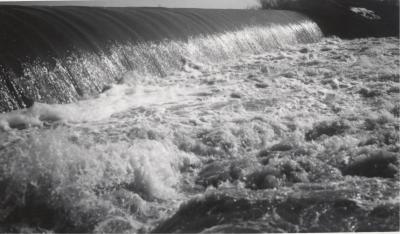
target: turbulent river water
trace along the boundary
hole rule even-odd
[[[114,84],[105,86],[102,92],[94,96],[82,97],[68,104],[49,104],[38,102],[27,108],[0,114],[0,232],[183,232],[313,232],[394,231],[399,230],[399,69],[399,39],[390,37],[347,40],[330,37],[306,44],[283,37],[282,42],[261,50],[261,44],[254,50],[245,49],[217,61],[189,55],[180,59],[180,64],[163,75],[126,70]],[[248,41],[260,34],[247,31],[237,32]],[[205,45],[216,38],[203,38]],[[314,39],[319,38],[318,29],[314,28]]]

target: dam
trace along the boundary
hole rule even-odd
[[[32,99],[39,102],[64,103],[74,101],[85,95],[93,95],[100,92],[104,86],[117,81],[127,71],[134,71],[162,76],[180,68],[182,59],[191,58],[203,61],[219,61],[243,53],[258,53],[285,43],[316,42],[322,35],[317,25],[301,14],[289,11],[228,10],[145,8],[103,8],[81,7],[51,7],[39,6],[33,7],[11,6],[1,6],[0,11],[1,33],[0,37],[1,69],[0,80],[2,88],[0,92],[0,112],[8,111],[27,106],[26,100]]]

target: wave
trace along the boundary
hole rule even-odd
[[[119,82],[125,73],[132,71],[142,74],[149,74],[161,77],[185,67],[189,61],[198,61],[204,63],[216,63],[246,53],[260,53],[266,49],[280,46],[289,43],[304,43],[318,41],[322,35],[321,31],[315,23],[300,13],[286,11],[179,9],[149,8],[107,8],[85,7],[43,7],[1,6],[0,14],[0,112],[8,111],[31,106],[34,101],[49,103],[66,103],[89,97],[99,93],[110,83]]]

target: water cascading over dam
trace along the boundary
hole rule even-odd
[[[289,11],[270,10],[266,11],[252,10],[169,9],[159,8],[106,8],[84,7],[44,7],[0,6],[0,112],[27,107],[33,101],[52,103],[63,103],[72,102],[99,93],[105,85],[118,81],[126,71],[134,71],[140,74],[148,74],[162,76],[181,68],[186,59],[210,63],[221,61],[246,53],[259,53],[269,48],[274,48],[283,44],[300,42],[304,43],[316,41],[323,35],[317,25],[302,14]]]
[[[399,230],[400,153],[399,136],[399,39],[391,16],[381,17],[381,11],[362,5],[331,5],[340,2],[359,2],[355,0],[280,0],[271,2],[289,3],[276,10],[241,10],[96,7],[0,6],[0,233],[247,233],[374,232]]]

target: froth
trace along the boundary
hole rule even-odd
[[[33,133],[27,136],[25,140],[8,146],[7,150],[2,154],[3,166],[0,180],[4,189],[1,198],[9,213],[28,204],[41,204],[43,209],[51,208],[53,215],[57,216],[63,213],[65,222],[80,227],[88,227],[91,231],[95,225],[99,229],[111,222],[119,222],[123,220],[138,227],[138,217],[153,216],[152,207],[163,201],[175,200],[180,198],[180,193],[178,188],[181,178],[180,170],[195,162],[195,158],[189,154],[178,151],[175,145],[168,141],[138,140],[131,144],[121,143],[113,143],[102,145],[94,144],[94,139],[84,135],[72,132],[64,128],[53,130],[43,131],[37,134]],[[52,221],[40,220],[44,223]],[[45,218],[39,215],[38,219]],[[23,209],[32,209],[28,207]]]

